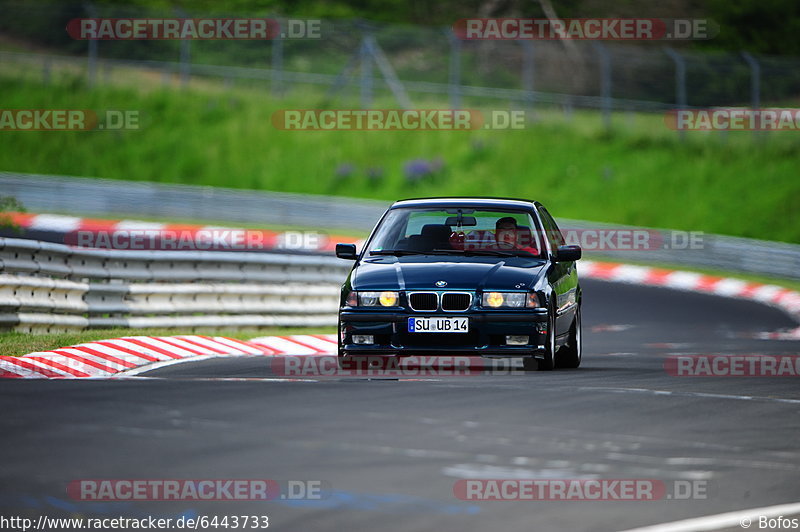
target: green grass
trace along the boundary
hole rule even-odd
[[[212,331],[204,330],[200,332],[190,330],[170,329],[128,329],[124,328],[106,329],[99,329],[67,333],[31,334],[16,332],[0,332],[0,355],[7,356],[21,356],[29,353],[56,349],[87,342],[116,338],[126,336],[169,336],[193,334],[199,334],[209,336],[225,336],[245,340],[260,336],[302,334],[336,334],[336,327],[325,327],[321,328],[271,328],[255,330],[226,330]]]
[[[159,76],[130,71],[116,73],[122,81],[88,90],[77,73],[55,70],[50,87],[5,69],[0,69],[0,83],[6,108],[40,108],[127,109],[141,112],[141,129],[130,131],[60,132],[1,132],[0,166],[2,170],[73,175],[383,199],[431,195],[491,195],[536,198],[546,204],[555,215],[560,217],[800,242],[800,178],[800,135],[796,132],[773,133],[757,139],[749,132],[731,132],[726,135],[688,132],[686,142],[680,142],[676,133],[666,128],[660,115],[615,114],[612,131],[604,132],[597,112],[576,112],[569,121],[561,113],[545,110],[523,130],[450,132],[384,131],[280,131],[269,121],[274,111],[286,108],[318,108],[324,104],[319,92],[291,90],[282,98],[274,98],[266,87],[225,87],[220,83],[199,80],[186,90],[161,86]],[[404,165],[414,159],[440,160],[443,168],[418,183],[410,183],[404,174]],[[358,107],[357,101],[345,98],[335,102],[338,107]],[[337,176],[337,170],[348,164],[354,168],[349,176]],[[378,169],[383,177],[372,181],[368,176],[368,169]],[[440,102],[419,100],[417,106],[445,106]],[[391,106],[391,100],[377,99],[375,107]],[[215,212],[197,214],[214,220]]]

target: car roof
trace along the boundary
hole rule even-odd
[[[516,198],[496,197],[426,197],[424,198],[412,198],[399,200],[394,203],[391,208],[400,207],[413,207],[460,206],[501,207],[531,208],[534,205],[540,205],[535,201]]]

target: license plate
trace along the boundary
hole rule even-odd
[[[432,317],[418,318],[408,318],[408,333],[468,333],[468,318],[464,317],[450,317],[436,318]]]

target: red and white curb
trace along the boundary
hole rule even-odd
[[[245,341],[231,338],[185,335],[164,337],[134,336],[86,343],[48,351],[36,352],[21,356],[0,356],[0,378],[111,378],[115,376],[132,375],[146,370],[181,361],[215,357],[289,355],[315,355],[334,354],[336,350],[336,335],[313,335],[267,336]]]
[[[7,213],[10,222],[26,230],[51,232],[59,235],[59,243],[87,247],[129,249],[133,242],[140,246],[149,243],[148,249],[176,250],[174,249],[205,250],[212,246],[221,251],[228,247],[241,247],[244,241],[262,250],[292,249],[296,250],[334,252],[336,242],[364,244],[359,240],[350,237],[331,235],[317,232],[314,238],[308,239],[298,235],[299,231],[276,232],[267,230],[181,224],[173,224],[135,220],[117,220],[97,219],[53,214]],[[246,231],[246,236],[230,233]]]
[[[754,301],[777,307],[789,314],[796,321],[800,322],[800,293],[780,286],[743,281],[739,279],[713,276],[690,272],[624,264],[582,260],[577,264],[580,277],[606,281],[666,288]],[[767,339],[800,339],[800,327],[787,331],[763,333],[760,337]]]

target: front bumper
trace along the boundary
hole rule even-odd
[[[446,312],[427,313],[402,311],[385,311],[342,309],[339,314],[340,332],[339,344],[345,355],[395,355],[406,356],[428,354],[455,354],[494,357],[543,357],[545,352],[548,316],[546,308],[514,311]],[[408,333],[408,321],[409,317],[467,317],[469,321],[469,333]],[[529,336],[528,345],[505,345],[506,335]],[[375,343],[370,345],[354,344],[351,337],[355,335],[374,335]]]

